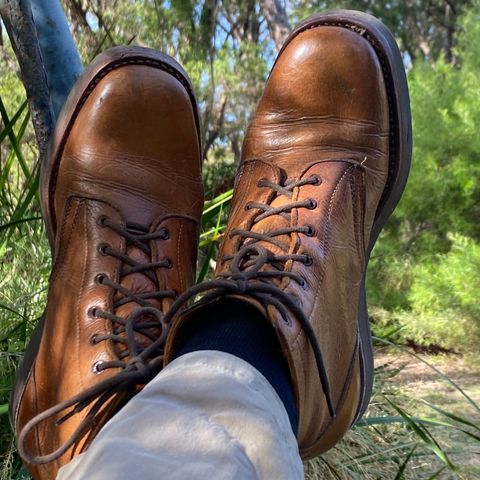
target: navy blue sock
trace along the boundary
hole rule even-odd
[[[287,411],[293,432],[296,436],[298,429],[298,417],[290,373],[287,361],[282,352],[281,347],[273,328],[266,320],[260,312],[246,303],[230,299],[225,299],[202,311],[201,318],[196,318],[190,323],[188,331],[182,334],[183,340],[176,352],[175,357],[198,350],[218,350],[234,355],[246,361],[262,373],[273,387],[282,401]]]

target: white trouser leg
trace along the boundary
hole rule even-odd
[[[198,351],[180,357],[171,363],[116,415],[102,429],[88,450],[60,469],[57,480],[119,480],[123,479],[216,480],[290,480],[303,479],[303,467],[299,454],[296,440],[291,429],[287,413],[278,395],[262,374],[245,361],[226,353],[215,351]]]

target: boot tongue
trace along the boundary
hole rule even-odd
[[[252,226],[251,231],[257,233],[261,233],[266,235],[274,233],[276,231],[285,229],[290,227],[291,223],[290,217],[291,213],[287,211],[286,213],[273,215],[267,217],[257,222]],[[289,249],[291,238],[289,234],[284,234],[271,237],[277,244],[280,242],[284,249],[279,245],[263,240],[258,241],[257,244],[263,246],[271,255],[283,255],[287,254]],[[291,199],[283,195],[275,198],[270,204],[270,208],[278,208],[293,202]]]
[[[126,289],[134,294],[150,293],[158,290],[157,285],[148,276],[141,272],[131,273],[124,276],[124,272],[128,271],[129,266],[124,263],[123,270],[120,275],[120,284]],[[128,322],[133,312],[143,306],[134,301],[130,300],[116,309],[115,314]],[[126,255],[136,262],[143,264],[151,262],[151,258],[143,251],[135,245],[131,245],[126,248]],[[147,346],[153,341],[136,330],[135,335],[136,344],[143,348]],[[144,323],[158,320],[150,314],[145,314],[137,318],[135,324],[137,329]],[[161,328],[152,327],[144,331],[158,339],[161,333]],[[146,299],[149,305],[158,309],[162,307],[160,299]],[[114,297],[114,303],[120,302],[129,298],[121,292],[117,291]],[[116,347],[119,353],[123,352],[127,350],[127,346],[116,341]],[[122,326],[115,324],[115,329],[120,328],[124,330]],[[121,333],[120,336],[125,336],[125,333]]]

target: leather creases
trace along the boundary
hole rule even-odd
[[[92,364],[92,370],[97,373],[113,368],[121,368],[120,372],[69,398],[38,414],[25,424],[19,434],[18,443],[19,452],[26,461],[32,464],[43,464],[56,460],[100,423],[103,416],[102,412],[110,403],[115,404],[119,397],[126,398],[136,393],[137,387],[148,383],[163,367],[163,350],[169,329],[169,323],[160,308],[153,305],[166,298],[174,299],[178,296],[175,290],[161,290],[155,271],[161,268],[172,268],[172,262],[168,257],[158,261],[140,262],[120,249],[116,249],[107,243],[103,243],[98,246],[99,254],[111,256],[120,260],[122,267],[117,281],[102,273],[96,275],[95,282],[112,290],[114,300],[111,312],[94,306],[89,309],[88,315],[97,318],[103,318],[110,322],[110,331],[95,333],[90,340],[92,344],[110,341],[117,358],[109,361],[102,360]],[[59,426],[71,417],[87,409],[88,413],[68,440],[53,452],[43,455],[39,455],[26,450],[27,438],[39,424],[54,417],[58,417],[54,424]],[[145,258],[153,258],[149,242],[156,240],[165,240],[169,238],[169,231],[165,227],[151,233],[149,228],[140,224],[128,222],[124,225],[115,223],[106,215],[98,218],[98,227],[110,229],[125,239],[125,251],[136,249],[144,254]],[[135,292],[125,286],[123,280],[130,275],[139,273],[143,274],[153,287],[142,293]],[[134,307],[126,317],[119,315],[119,310],[132,302]]]

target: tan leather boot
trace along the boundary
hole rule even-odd
[[[397,204],[406,183],[411,155],[411,126],[408,93],[402,60],[394,39],[385,26],[371,16],[349,11],[339,11],[314,16],[296,28],[284,45],[271,72],[263,95],[246,134],[227,227],[217,263],[216,279],[193,288],[190,295],[206,292],[204,299],[188,309],[174,325],[167,340],[164,360],[169,361],[188,329],[206,303],[231,295],[255,305],[274,326],[291,370],[299,416],[298,441],[303,458],[312,457],[332,447],[366,408],[371,392],[373,372],[372,351],[365,296],[365,270],[372,249],[381,229]]]
[[[76,84],[59,118],[42,174],[41,200],[53,257],[53,268],[45,313],[34,334],[17,377],[11,404],[11,420],[19,439],[19,450],[31,474],[37,479],[54,479],[59,467],[84,450],[104,423],[140,388],[159,371],[162,365],[163,344],[168,328],[163,315],[177,296],[194,283],[199,224],[203,203],[196,104],[190,82],[185,72],[173,59],[153,50],[137,47],[116,47],[97,57]]]

